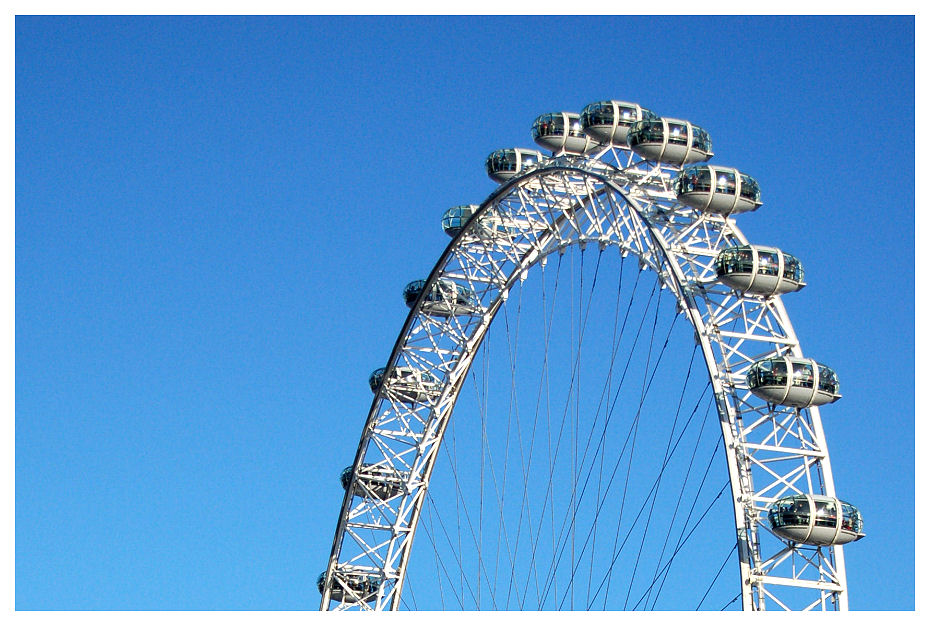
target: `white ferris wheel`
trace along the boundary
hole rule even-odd
[[[498,186],[481,204],[452,207],[441,220],[452,240],[426,278],[409,283],[402,293],[410,311],[387,361],[368,381],[375,395],[353,463],[340,476],[345,493],[329,561],[319,580],[322,610],[472,609],[650,609],[843,610],[849,607],[842,545],[864,537],[858,509],[837,498],[819,408],[841,398],[835,371],[803,354],[782,300],[805,286],[801,261],[775,247],[749,244],[733,217],[761,207],[760,185],[736,168],[705,164],[713,155],[709,133],[685,120],[663,118],[636,104],[602,100],[576,113],[541,114],[531,128],[540,150],[516,148],[493,151],[485,167]]]

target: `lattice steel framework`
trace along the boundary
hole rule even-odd
[[[489,197],[442,254],[428,278],[424,295],[439,280],[451,280],[472,290],[478,301],[439,312],[423,295],[412,308],[390,356],[386,369],[408,366],[431,374],[442,383],[439,392],[415,399],[392,394],[387,377],[378,390],[362,432],[351,479],[338,520],[321,606],[322,610],[397,610],[413,538],[438,450],[462,384],[484,335],[512,288],[537,263],[569,246],[616,247],[623,256],[635,255],[677,299],[679,311],[690,320],[703,353],[716,402],[728,466],[738,547],[743,609],[846,609],[847,597],[842,547],[804,547],[774,536],[764,515],[775,500],[796,493],[835,495],[827,447],[817,408],[801,409],[771,406],[750,393],[744,380],[750,363],[771,356],[804,356],[780,297],[742,294],[718,282],[713,262],[721,249],[748,243],[731,218],[703,214],[679,203],[671,186],[679,168],[644,160],[620,147],[605,147],[587,156],[559,154],[500,186]],[[499,224],[495,230],[482,227],[482,222]]]

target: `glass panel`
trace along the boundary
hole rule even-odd
[[[815,520],[815,525],[818,526],[835,528],[837,521],[837,515],[835,502],[831,501],[827,502],[817,502],[817,512]]]
[[[785,265],[783,277],[799,282],[803,282],[803,269],[798,259],[790,255],[784,254],[784,261]]]
[[[585,137],[579,117],[576,115],[569,115],[569,130],[568,132],[569,136],[578,137]]]
[[[735,172],[724,170],[717,170],[716,192],[732,195],[736,195],[736,177]]]
[[[843,518],[842,525],[842,529],[858,533],[862,532],[862,520],[861,515],[857,508],[847,503],[842,503]]]
[[[490,168],[492,172],[515,172],[517,169],[516,155],[513,150],[501,150],[492,154],[489,160],[491,163]]]
[[[806,498],[799,498],[783,502],[779,507],[779,511],[782,523],[785,525],[800,525],[805,526],[809,524],[810,518],[810,513],[809,504]]]
[[[685,124],[677,123],[669,123],[669,131],[668,144],[687,145],[688,141],[688,136],[687,127]]]
[[[561,114],[547,114],[538,118],[533,127],[533,138],[552,136],[560,136],[565,134],[565,127],[563,119]]]
[[[814,377],[812,365],[810,363],[802,362],[793,362],[792,384],[794,387],[809,388],[813,388],[813,379]]]
[[[618,121],[618,125],[624,126],[628,126],[637,120],[637,113],[636,108],[624,105],[618,107],[618,113],[619,117]]]
[[[777,252],[769,251],[759,251],[758,255],[759,265],[758,274],[763,275],[778,276],[779,266]]]
[[[747,384],[752,388],[756,388],[764,386],[786,386],[788,382],[787,373],[787,365],[783,359],[774,359],[770,360],[766,360],[756,363],[749,371],[747,378]]]
[[[586,106],[581,113],[581,123],[585,126],[592,126],[613,125],[613,107],[611,102],[598,102]]]
[[[740,197],[754,202],[758,202],[760,198],[760,189],[758,183],[751,177],[744,174],[740,174],[741,187],[740,192]]]
[[[539,161],[538,155],[534,153],[524,151],[520,151],[521,168],[524,168],[536,165]]]
[[[662,143],[664,140],[664,127],[661,120],[654,120],[652,121],[642,121],[634,123],[631,128],[629,141],[631,146],[647,143]]]
[[[698,127],[692,127],[693,138],[692,139],[692,146],[703,151],[708,152],[712,151],[711,141],[709,136],[706,131]]]
[[[818,389],[834,395],[837,391],[839,386],[838,379],[834,371],[830,368],[818,364],[819,370],[819,376]]]

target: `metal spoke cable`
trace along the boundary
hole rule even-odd
[[[662,464],[657,477],[661,482],[669,463],[672,442],[675,437],[675,429],[679,419],[684,396],[691,378],[692,368],[697,350],[697,345],[694,346],[689,362],[685,382],[682,386],[675,414],[664,453]],[[645,544],[655,505],[659,493],[657,489],[654,493],[643,531],[642,537],[628,587],[627,596],[624,603],[624,609],[627,608],[629,595],[631,592]],[[666,342],[663,348],[663,353],[670,339],[666,337]],[[657,567],[661,560],[661,554],[657,561]],[[683,429],[681,434],[685,433]],[[678,319],[677,315],[674,319]]]
[[[628,359],[621,378],[620,387],[618,387],[610,412],[612,413],[616,403],[623,382],[629,369],[632,359]],[[631,353],[637,344],[642,333],[643,326],[645,322],[645,313],[639,324],[639,326],[631,348]],[[538,540],[540,535],[542,520],[536,528],[535,535],[538,539],[534,542],[533,553],[534,559]],[[649,302],[650,304],[657,291],[657,284],[654,284],[653,289],[649,297]],[[548,590],[549,582],[548,577],[544,585],[545,589]],[[556,554],[555,546],[553,546],[552,554]],[[552,475],[550,470],[550,489],[551,485]],[[547,593],[543,592],[540,597],[545,596]],[[552,573],[552,569],[551,565],[548,571]],[[614,473],[616,473],[617,466],[615,466]],[[554,530],[554,526],[552,536],[555,537]],[[612,482],[613,475],[610,481]],[[648,302],[647,304],[647,311],[648,309]],[[625,449],[626,444],[625,442],[624,447]]]
[[[722,434],[718,436],[717,444],[709,459],[697,491],[692,501],[691,506],[682,527],[682,531],[676,541],[676,545],[669,562],[669,566],[674,556],[678,554],[686,539],[684,536],[684,528],[686,528],[694,512],[699,497],[703,489],[714,460],[719,450],[723,440]],[[662,580],[656,593],[656,597],[653,603],[652,609],[655,605],[668,577],[669,570],[667,568],[662,577]],[[705,417],[705,424],[709,413],[709,409]],[[692,455],[692,462],[693,464],[694,455]]]
[[[637,413],[637,418],[633,421],[637,422],[646,396],[661,362],[661,358],[667,348],[670,336],[675,324],[676,316],[673,321],[665,338],[662,349],[650,375],[648,365],[645,369],[644,374],[644,387],[641,393],[640,407]],[[562,542],[562,547],[558,554],[553,556],[553,562],[550,568],[552,575],[550,579],[550,584],[554,577],[563,556],[566,543]],[[566,512],[566,516],[563,519],[563,525],[560,534],[560,540],[566,523],[570,523],[570,529],[575,525],[575,518],[569,516],[569,512]],[[582,492],[582,496],[587,488],[591,475],[595,458],[587,474]],[[654,322],[652,330],[652,336],[650,340],[650,353],[655,340],[656,323]],[[592,528],[596,524],[598,515],[601,509],[603,503],[603,499],[591,524]],[[574,565],[571,578],[573,579],[579,563],[573,559]],[[658,317],[659,303],[661,300],[661,293],[660,297],[656,304],[656,322]],[[588,538],[593,532],[589,527]],[[620,459],[618,459],[618,464],[624,453],[621,451]],[[562,600],[563,602],[566,596],[563,593]],[[611,482],[608,485],[608,492]],[[632,456],[632,446],[631,448],[631,458]],[[640,326],[640,331],[643,329]],[[629,435],[627,440],[629,442]]]
[[[654,367],[645,391],[648,393],[660,365],[662,356],[667,348],[671,334],[674,328],[674,319],[665,338],[662,349]],[[584,549],[585,551],[589,545],[593,545],[592,537],[596,531],[598,519],[602,506],[598,506],[595,514],[589,526]],[[581,497],[583,498],[588,486],[594,466],[595,457],[592,461],[592,463],[588,470],[582,489]],[[577,569],[580,564],[580,556],[578,560],[572,559],[573,567],[571,578],[574,579]],[[562,555],[564,552],[564,543],[563,548],[559,555],[558,559],[553,566],[553,570],[557,569],[561,560]],[[573,517],[570,524],[575,525],[575,520]],[[666,455],[665,464],[667,464],[669,457]],[[659,475],[664,469],[664,464]],[[592,555],[595,553],[592,547]],[[595,491],[595,493],[600,493],[600,491]]]
[[[721,565],[698,604],[695,610],[700,610],[701,606],[722,572],[727,563],[736,551],[739,544],[735,543],[732,548],[721,564]]]

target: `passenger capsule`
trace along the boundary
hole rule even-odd
[[[443,386],[439,379],[429,372],[406,366],[396,366],[391,371],[391,375],[384,381],[385,368],[379,368],[373,371],[369,378],[369,384],[372,392],[377,393],[383,382],[384,390],[387,397],[401,402],[414,403],[422,403],[439,395]]]
[[[732,168],[707,165],[697,165],[684,168],[675,181],[675,189],[679,201],[700,211],[724,216],[756,210],[762,204],[759,186],[755,179]]]
[[[475,234],[484,237],[492,237],[516,235],[520,230],[511,218],[503,219],[501,215],[492,210],[485,213],[473,227]],[[479,210],[479,205],[461,205],[448,209],[442,216],[442,226],[445,232],[451,237],[455,237],[463,230],[464,226],[475,212]]]
[[[468,287],[457,283],[449,279],[440,279],[434,283],[422,302],[421,310],[427,314],[443,317],[466,315],[476,312],[479,308],[479,303],[473,291]],[[413,308],[417,302],[426,285],[426,280],[417,280],[408,284],[403,291],[404,300],[409,307]]]
[[[627,137],[630,126],[635,122],[642,120],[654,120],[659,118],[655,113],[636,104],[612,100],[596,102],[588,105],[581,111],[580,120],[584,132],[599,143],[617,146],[628,147]]]
[[[775,357],[757,361],[749,367],[746,377],[747,385],[752,393],[772,404],[801,408],[821,405],[834,402],[840,398],[838,378],[833,370],[810,359],[787,357]]]
[[[541,115],[537,117],[532,126],[532,135],[534,140],[538,145],[555,153],[566,153],[583,154],[597,147],[597,142],[587,135],[582,128],[579,113],[556,112]]]
[[[486,159],[485,166],[489,177],[496,182],[502,183],[523,173],[532,167],[538,166],[546,158],[539,152],[534,150],[518,148],[508,148],[492,152]]]
[[[479,205],[461,205],[450,208],[443,214],[442,221],[442,229],[451,237],[457,236],[474,213],[479,209]]]
[[[721,282],[741,292],[757,295],[772,296],[800,290],[805,286],[803,267],[798,259],[775,248],[747,245],[725,248],[718,255],[715,262],[716,272]]]
[[[346,603],[355,603],[363,601],[367,602],[373,600],[377,593],[380,585],[380,578],[376,575],[365,572],[342,572],[336,571],[333,575],[333,582],[331,586],[330,600]],[[326,572],[322,572],[318,579],[318,588],[320,593],[324,594],[326,578]]]
[[[776,501],[769,511],[768,516],[773,532],[784,539],[807,545],[825,546],[844,544],[864,538],[862,516],[856,507],[833,497],[803,494],[783,498]]]
[[[687,121],[667,118],[659,118],[652,120],[641,120],[632,124],[627,137],[628,143],[632,150],[647,160],[657,161],[678,166],[708,160],[713,156],[711,140],[707,132]]]
[[[396,472],[393,468],[386,468],[374,465],[363,465],[360,469],[357,478],[354,494],[363,497],[371,494],[383,500],[387,500],[403,493],[404,489],[404,477]],[[349,466],[344,469],[340,475],[340,481],[344,490],[348,490],[352,484],[353,472],[353,467]]]

